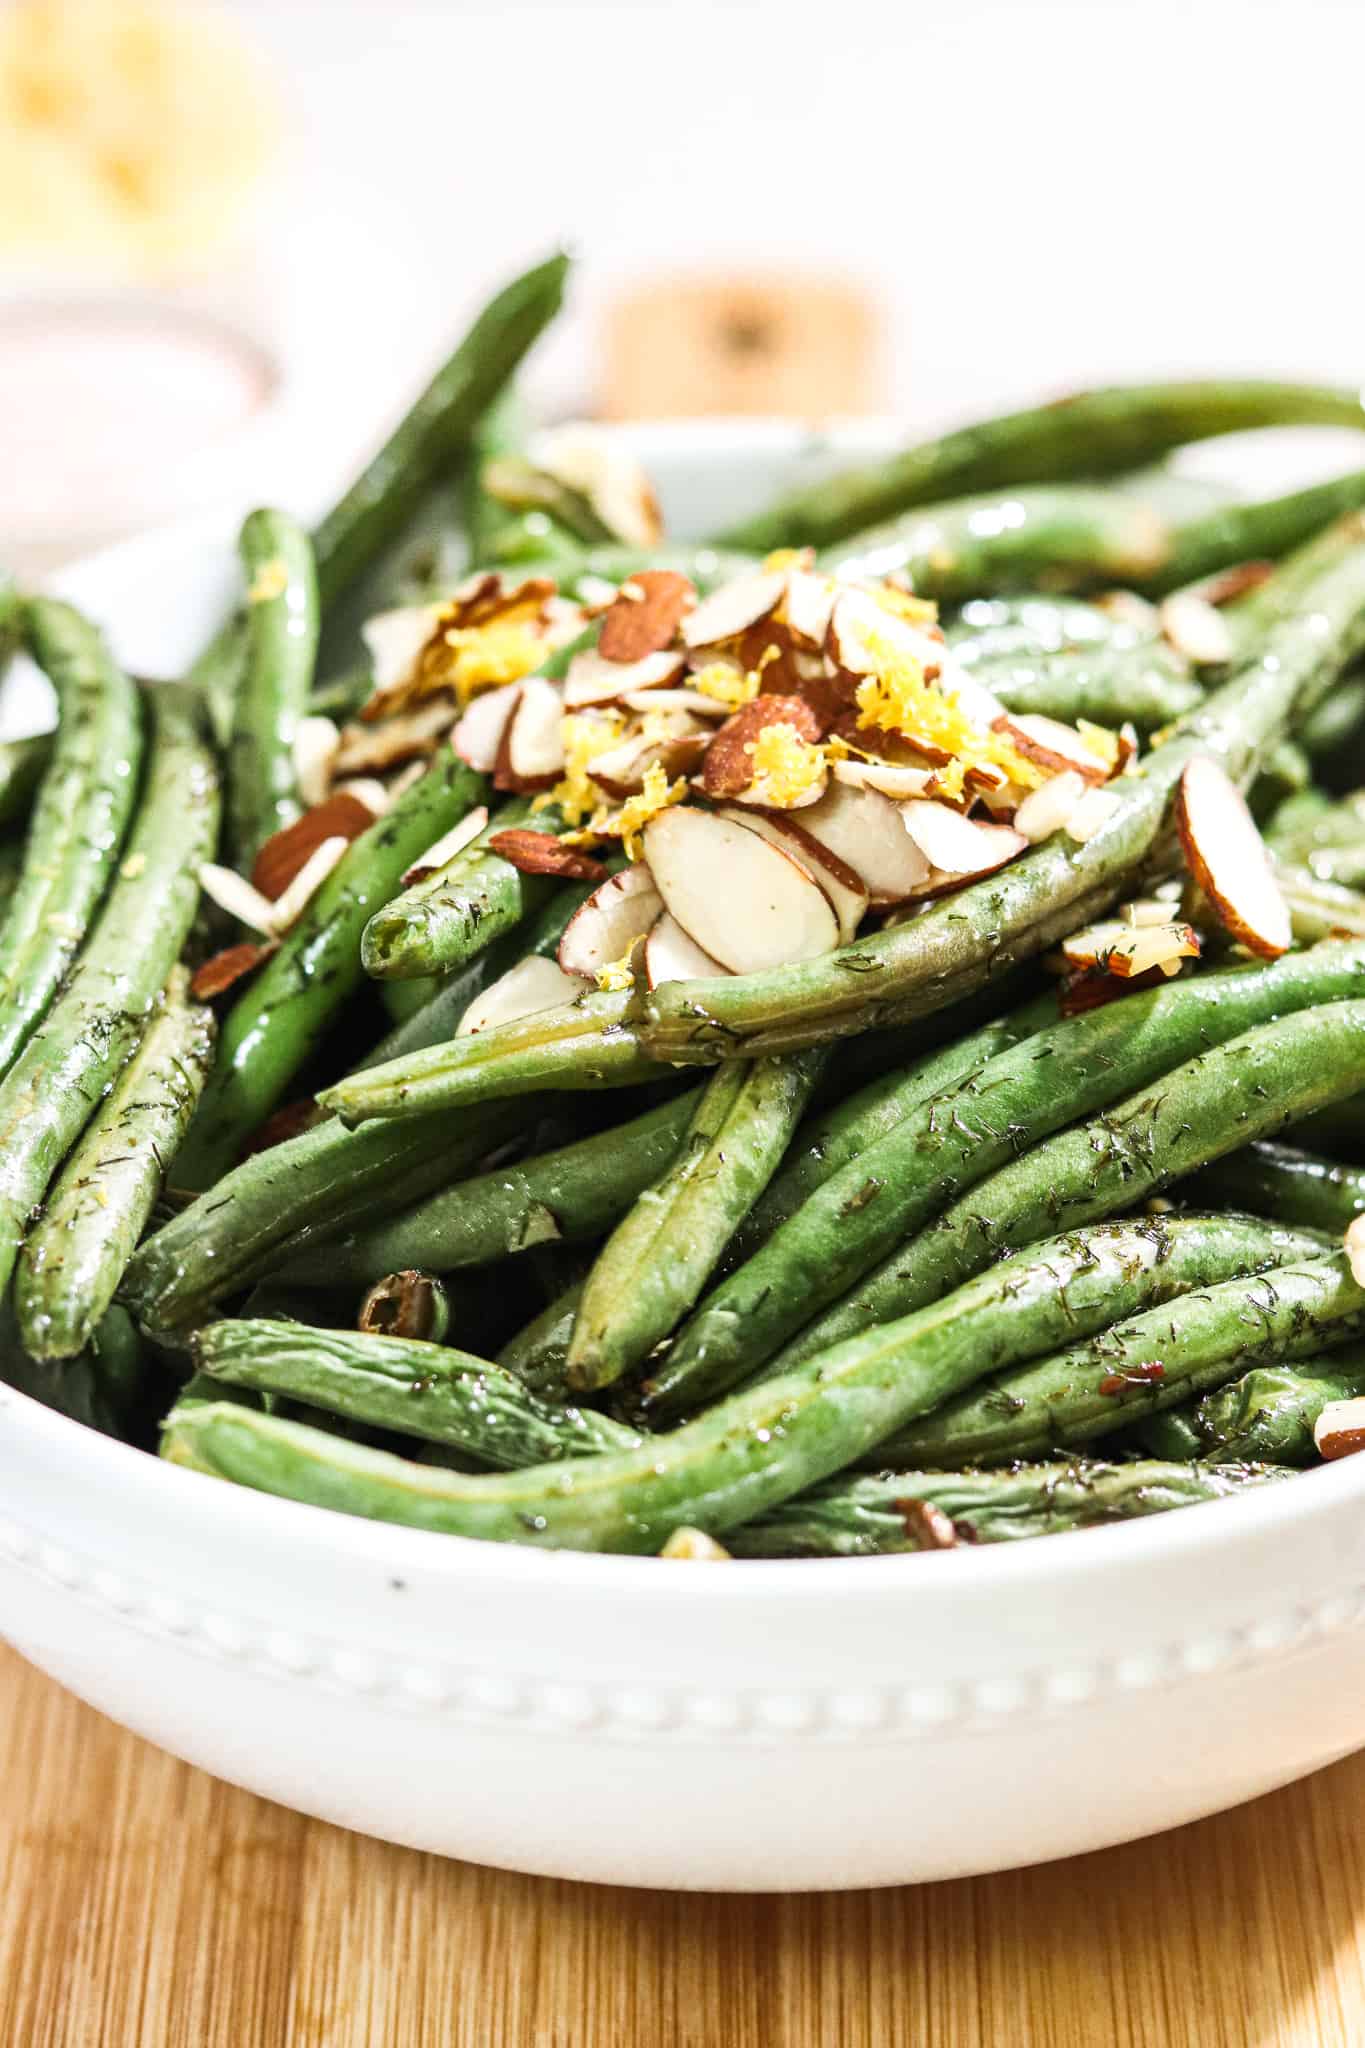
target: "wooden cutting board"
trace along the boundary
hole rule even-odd
[[[1232,1814],[1119,1850],[1005,1876],[860,1894],[742,1897],[642,1893],[511,1876],[369,1842],[222,1785],[126,1734],[0,1649],[0,2043],[5,2048],[918,2048],[1360,2048],[1365,2042],[1365,1754]],[[1123,1759],[1121,1768],[1159,1770],[1163,1730],[1154,1726],[1151,1757]]]

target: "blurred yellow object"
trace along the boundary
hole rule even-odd
[[[248,197],[271,155],[278,127],[273,91],[252,49],[229,22],[194,9],[143,4],[143,0],[19,0],[0,12],[0,248],[110,276],[153,276],[206,268],[240,223]]]

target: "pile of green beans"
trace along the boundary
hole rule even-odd
[[[567,263],[557,255],[498,294],[362,476],[311,534],[280,508],[254,510],[241,530],[242,601],[184,682],[143,691],[117,668],[96,626],[61,603],[0,588],[0,642],[23,637],[55,685],[56,732],[0,747],[0,1378],[73,1418],[213,1477],[337,1511],[493,1541],[651,1555],[689,1526],[741,1558],[868,1556],[1059,1534],[1257,1491],[1319,1461],[1313,1431],[1328,1403],[1365,1398],[1365,1294],[1348,1230],[1365,1211],[1365,793],[1343,793],[1365,706],[1365,472],[1247,504],[1150,470],[1172,447],[1256,426],[1365,423],[1357,392],[1239,381],[1100,390],[970,427],[791,495],[702,548],[621,546],[592,504],[532,468],[513,373],[560,303]],[[299,721],[359,712],[370,677],[326,672],[359,597],[394,603],[439,501],[443,546],[415,582],[424,600],[446,576],[448,506],[462,505],[470,564],[553,576],[593,620],[540,670],[552,680],[597,639],[600,585],[677,567],[704,591],[791,545],[843,577],[901,573],[940,602],[957,658],[1015,713],[1136,728],[1145,746],[1091,839],[1054,834],[999,871],[801,965],[702,982],[591,986],[552,1008],[461,1033],[472,1002],[530,957],[551,958],[593,884],[521,869],[489,843],[510,826],[564,833],[563,796],[499,795],[444,742],[346,849],[294,923],[211,1008],[193,972],[223,936],[198,887],[209,861],[250,874],[266,842],[301,819]],[[1173,807],[1188,762],[1211,753],[1250,794],[1292,922],[1293,949],[1269,964],[1227,954],[1069,1017],[1040,963],[1059,939],[1182,871]],[[1278,566],[1229,608],[1231,659],[1189,658],[1159,597],[1255,558]],[[408,873],[482,804],[489,820],[435,873]]]

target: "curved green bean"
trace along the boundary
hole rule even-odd
[[[1314,1437],[1315,1424],[1327,1404],[1365,1395],[1365,1348],[1358,1342],[1344,1344],[1320,1358],[1256,1366],[1229,1384],[1205,1395],[1186,1412],[1188,1428],[1201,1456],[1258,1458],[1275,1465],[1305,1467],[1320,1461]]]
[[[1259,1141],[1207,1167],[1179,1188],[1180,1198],[1200,1204],[1229,1204],[1285,1223],[1319,1230],[1340,1237],[1354,1217],[1365,1211],[1365,1168],[1353,1168],[1288,1145]]]
[[[247,588],[246,650],[228,754],[228,840],[235,866],[248,873],[262,843],[301,814],[294,754],[298,722],[307,712],[317,648],[319,621],[317,583],[311,543],[303,529],[281,511],[262,509],[250,513],[241,529],[240,552]]]
[[[495,941],[516,929],[528,914],[542,907],[552,896],[557,884],[547,877],[524,874],[488,846],[491,836],[529,818],[530,804],[520,798],[500,806],[480,833],[435,873],[402,890],[368,919],[360,942],[365,972],[378,979],[413,979],[442,974],[470,963]],[[564,825],[558,811],[545,811],[535,822],[536,829],[555,832]]]

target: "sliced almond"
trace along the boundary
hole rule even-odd
[[[225,993],[267,960],[278,948],[278,941],[242,942],[222,950],[200,964],[191,978],[190,989],[193,996],[200,1000],[208,1000]]]
[[[1233,659],[1236,648],[1235,636],[1227,619],[1205,598],[1194,592],[1185,591],[1172,594],[1162,601],[1158,613],[1162,633],[1169,645],[1195,666],[1223,664]]]
[[[264,934],[272,931],[273,903],[236,871],[214,863],[204,863],[198,870],[197,879],[202,892],[228,915]]]
[[[321,844],[337,836],[347,843],[368,829],[375,822],[375,813],[352,794],[337,792],[265,841],[256,857],[251,874],[252,885],[272,902],[278,901]]]
[[[623,708],[639,712],[676,711],[713,722],[723,721],[729,714],[729,707],[715,698],[687,688],[664,687],[659,689],[627,692],[619,701]]]
[[[668,650],[655,651],[629,663],[611,660],[595,649],[585,649],[573,657],[565,677],[563,701],[566,708],[575,709],[618,702],[627,694],[672,685],[686,673],[686,662],[682,653]]]
[[[899,801],[933,794],[936,780],[934,770],[926,767],[913,767],[873,760],[849,758],[832,762],[832,773],[835,779],[851,786],[871,789],[891,799]]]
[[[1068,835],[1078,843],[1086,843],[1100,832],[1122,808],[1124,799],[1118,791],[1110,788],[1092,787],[1083,796],[1066,822],[1065,829]]]
[[[1106,920],[1086,928],[1063,941],[1060,951],[1069,968],[1106,973],[1126,980],[1172,963],[1199,956],[1202,947],[1191,926],[1180,921],[1135,926],[1122,920]]]
[[[707,647],[736,638],[751,627],[770,617],[784,597],[788,580],[786,571],[759,572],[741,576],[722,586],[700,602],[683,621],[681,630],[684,643],[690,649]]]
[[[702,785],[708,795],[716,799],[739,796],[754,781],[754,745],[762,729],[773,724],[789,724],[801,738],[814,743],[821,738],[821,728],[816,715],[803,698],[761,694],[744,705],[722,725],[711,740],[702,767]]]
[[[1344,1246],[1352,1275],[1358,1285],[1365,1286],[1365,1216],[1356,1216],[1349,1224],[1344,1235]]]
[[[503,737],[520,698],[520,685],[508,685],[485,692],[475,697],[460,719],[452,734],[452,741],[456,754],[479,773],[491,774],[496,766]]]
[[[838,944],[850,942],[868,909],[870,897],[856,875],[801,828],[799,820],[787,812],[754,810],[740,814],[726,808],[719,813],[749,826],[806,868],[827,896],[838,920]]]
[[[1014,812],[1013,825],[1032,843],[1038,843],[1063,828],[1090,786],[1083,775],[1069,768],[1054,776],[1023,798]]]
[[[489,813],[487,806],[477,806],[437,841],[403,874],[402,881],[405,888],[424,880],[451,861],[478,837],[488,823]]]
[[[1056,773],[1074,769],[1089,782],[1097,784],[1107,781],[1111,773],[1111,764],[1093,751],[1074,727],[1041,714],[1016,714],[1004,713],[993,721],[992,729],[1003,733],[1023,756]]]
[[[731,1561],[731,1554],[723,1546],[707,1533],[689,1525],[679,1525],[672,1532],[658,1554],[661,1559],[716,1562]]]
[[[693,807],[673,807],[653,817],[643,831],[644,854],[667,909],[700,947],[733,972],[744,973],[813,958],[834,950],[839,936],[834,909],[807,869],[745,825]]]
[[[307,806],[314,806],[324,801],[329,792],[333,765],[340,746],[340,728],[330,717],[306,716],[298,722],[293,750],[295,771],[300,797]]]
[[[554,835],[525,828],[510,828],[491,835],[488,841],[489,849],[523,873],[600,882],[607,877],[607,869],[603,863],[579,849],[566,845]]]
[[[416,757],[434,753],[443,734],[454,724],[459,713],[453,697],[443,694],[373,725],[362,723],[349,725],[343,732],[331,766],[334,778],[370,772],[379,772]]]
[[[1185,765],[1177,792],[1176,821],[1188,868],[1224,927],[1241,943],[1261,958],[1272,959],[1288,951],[1292,938],[1290,919],[1266,847],[1241,795],[1218,762],[1207,756],[1197,756]]]
[[[1327,1403],[1314,1423],[1314,1441],[1320,1455],[1326,1460],[1333,1461],[1365,1450],[1365,1397],[1356,1397]]]
[[[841,592],[831,610],[826,646],[840,668],[853,675],[873,675],[885,666],[887,653],[916,661],[930,681],[939,677],[946,655],[942,642],[887,610],[865,591],[853,589]]]
[[[1253,559],[1214,573],[1193,587],[1193,593],[1215,607],[1229,603],[1259,587],[1275,573],[1276,565],[1272,560]]]
[[[789,573],[783,607],[786,622],[792,634],[812,648],[823,649],[828,631],[831,613],[840,587],[833,577],[796,569]]]
[[[643,570],[633,575],[617,594],[603,618],[597,649],[605,660],[629,665],[670,646],[684,617],[698,602],[695,587],[686,576],[671,570]]]
[[[647,866],[642,861],[605,880],[571,917],[559,942],[558,961],[566,973],[594,980],[601,969],[625,956],[636,940],[649,932],[663,910],[662,900]]]
[[[531,436],[526,452],[533,465],[586,498],[609,532],[631,547],[646,549],[656,547],[664,531],[657,498],[641,462],[625,442],[590,422],[569,422]]]
[[[517,706],[505,728],[494,773],[494,786],[500,790],[527,793],[551,788],[562,772],[566,761],[561,727],[565,709],[559,691],[544,677],[530,676],[522,681]]]
[[[704,727],[655,739],[637,733],[618,746],[594,757],[590,767],[591,779],[615,802],[641,791],[650,766],[659,763],[670,782],[695,770],[703,760],[708,736]]]
[[[901,818],[906,831],[930,865],[948,875],[977,877],[994,871],[1024,851],[1029,842],[1021,832],[1005,825],[965,817],[945,804],[929,801],[915,801],[901,805]]]
[[[392,609],[372,617],[361,626],[361,636],[370,655],[374,679],[374,697],[383,697],[405,682],[441,618],[443,606],[429,603]]]
[[[582,980],[565,972],[556,961],[532,953],[478,995],[463,1014],[456,1035],[470,1035],[563,1005],[584,993]]]
[[[1118,914],[1120,921],[1134,927],[1154,927],[1172,923],[1171,901],[1155,897],[1131,900],[1120,904]]]
[[[351,842],[344,836],[338,835],[324,840],[314,848],[307,860],[272,904],[270,930],[277,935],[282,935],[294,925],[307,907],[314,895],[345,855]]]
[[[898,805],[873,788],[855,786],[834,779],[819,803],[801,813],[801,830],[855,877],[874,903],[894,903],[906,899],[929,879],[930,863],[905,830]]]
[[[367,808],[375,819],[384,816],[391,807],[397,795],[427,772],[426,762],[414,762],[389,784],[372,777],[353,778],[335,784],[331,794],[352,797]]]
[[[665,982],[711,978],[726,975],[729,971],[702,949],[668,912],[664,912],[657,920],[646,938],[644,950],[644,970],[648,987],[653,990]]]

